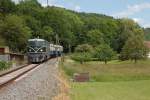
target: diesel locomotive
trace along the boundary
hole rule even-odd
[[[61,45],[57,45],[51,44],[47,41],[43,39],[40,39],[36,38],[34,39],[30,39],[28,40],[27,49],[28,62],[31,63],[39,63],[44,61],[50,58],[54,57],[61,56],[63,51],[63,47]]]

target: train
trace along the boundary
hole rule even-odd
[[[43,62],[49,59],[50,58],[61,56],[63,52],[63,46],[59,45],[57,45],[50,43],[47,41],[43,39],[35,38],[33,39],[28,39],[27,48],[27,52],[28,62],[31,63],[38,63]]]

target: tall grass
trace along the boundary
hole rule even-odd
[[[84,64],[81,64],[77,62],[73,61],[72,61],[69,59],[67,59],[64,63],[62,67],[67,75],[71,78],[72,78],[74,73],[78,73],[89,72],[90,74],[90,81],[98,82],[111,81],[125,81],[142,80],[149,80],[150,78],[150,60],[140,61],[136,64],[134,62],[130,61],[123,61],[125,62],[117,61],[117,60],[109,62],[108,64],[104,64],[103,62],[96,61],[88,62]]]

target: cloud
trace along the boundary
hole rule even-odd
[[[150,23],[147,23],[143,25],[145,29],[146,28],[150,28]]]
[[[18,0],[12,0],[13,2],[18,3],[20,1]]]
[[[131,6],[132,5],[127,6],[127,9],[121,12],[117,13],[112,16],[117,17],[127,17],[131,15],[133,15],[146,9],[150,9],[150,3],[144,3],[140,4],[136,4]]]
[[[81,9],[82,8],[78,5],[75,5],[74,10],[76,11],[80,11]]]
[[[141,18],[132,18],[135,22],[139,23],[143,23],[145,21]]]
[[[47,0],[38,0],[38,1],[41,5],[45,7],[46,5],[47,7]],[[48,5],[51,5],[55,3],[55,0],[48,0]]]
[[[147,21],[141,18],[131,18],[140,25],[145,28],[150,27],[150,23]]]
[[[57,0],[48,0],[48,5],[51,6],[55,6],[64,8],[64,6],[62,5],[56,4],[55,1]],[[39,3],[44,7],[48,6],[47,5],[47,0],[38,0]],[[16,3],[17,3],[22,0],[11,0],[14,1]]]
[[[64,8],[64,6],[59,4],[56,4],[56,0],[48,0],[48,5],[51,6],[61,7]],[[47,5],[47,0],[38,0],[38,1],[42,6],[46,7]]]

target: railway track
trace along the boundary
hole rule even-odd
[[[41,64],[28,64],[23,66],[10,71],[0,75],[0,89],[5,86],[6,86],[15,80],[28,72],[32,70]]]
[[[36,64],[24,65],[26,66],[22,69],[21,67],[20,70],[14,71],[11,72],[4,75],[0,75],[0,85],[1,83],[0,90],[0,100],[50,100],[58,94],[60,90],[59,83],[59,79],[58,81],[57,76],[59,73],[58,65],[59,59],[55,58],[53,58],[46,61],[44,63]],[[19,74],[23,73],[17,77],[16,73]],[[25,71],[29,70],[30,68],[31,70],[26,73]],[[15,71],[15,77],[12,73],[12,72],[14,73]],[[11,76],[16,79],[13,79],[9,76]],[[5,78],[3,77],[2,79],[2,76],[5,76]],[[28,67],[29,69],[27,69]],[[31,69],[32,67],[33,69]],[[33,68],[34,67],[36,68]]]

